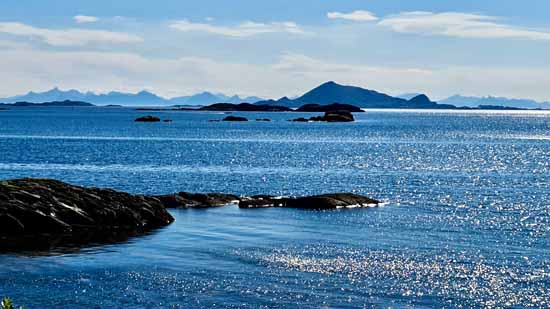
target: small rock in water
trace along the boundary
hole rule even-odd
[[[248,119],[244,117],[234,116],[228,116],[224,118],[223,121],[236,122],[244,122],[248,121]]]
[[[154,116],[150,116],[150,115],[148,116],[140,117],[136,119],[135,118],[135,122],[159,122],[162,120],[159,118]]]
[[[334,194],[327,194],[314,196],[282,198],[282,197],[261,196],[246,198],[242,198],[239,204],[239,208],[258,208],[275,207],[296,208],[316,210],[330,209],[377,206],[381,202],[368,197],[350,193],[336,193]]]
[[[235,195],[218,193],[198,194],[189,193],[185,192],[180,192],[180,193],[168,195],[154,196],[161,201],[166,208],[202,208],[219,207],[234,204],[239,200],[239,197]]]

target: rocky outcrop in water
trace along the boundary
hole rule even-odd
[[[260,208],[275,207],[294,208],[314,210],[320,210],[346,208],[361,207],[370,207],[379,205],[380,201],[364,196],[351,193],[337,193],[333,194],[326,194],[313,196],[299,197],[288,197],[290,198],[267,196],[258,196],[247,198],[243,198],[239,203],[239,208]]]
[[[74,235],[85,233],[105,233],[110,232],[114,233],[139,234],[168,225],[173,222],[173,218],[165,209],[164,205],[157,199],[150,197],[129,194],[108,189],[85,188],[49,179],[20,179],[0,182],[0,242],[10,236],[31,236],[47,234]]]
[[[351,122],[355,121],[354,117],[351,112],[345,111],[329,111],[331,112],[327,112],[322,116],[317,116],[311,117],[308,119],[302,117],[300,118],[290,120],[290,121],[295,122]]]
[[[244,117],[234,116],[227,116],[221,121],[232,122],[244,122],[248,121],[248,119]]]
[[[197,194],[190,193],[184,192],[179,192],[181,193],[167,195],[157,196],[154,197],[158,199],[163,203],[166,208],[204,208],[219,207],[238,203],[239,197],[235,195],[219,193]]]
[[[140,118],[135,119],[135,122],[159,122],[162,120],[158,117],[154,116],[147,115],[149,116],[138,117]]]

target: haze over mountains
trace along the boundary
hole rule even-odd
[[[536,101],[528,99],[512,99],[508,98],[487,96],[488,97],[472,97],[457,95],[455,95],[445,99],[438,102],[444,104],[449,104],[454,105],[458,107],[464,106],[468,107],[491,106],[499,106],[516,108],[541,109],[550,109],[550,102],[544,102],[540,103]]]
[[[227,96],[223,94],[216,94],[209,92],[204,92],[189,96],[176,97],[168,99],[147,91],[143,91],[136,93],[111,92],[104,94],[98,94],[91,92],[81,92],[77,90],[70,90],[64,91],[57,88],[42,93],[32,92],[23,95],[0,99],[0,103],[30,102],[32,103],[57,102],[66,100],[91,103],[95,105],[151,106],[204,106],[219,103],[228,103],[237,104],[245,102],[260,105],[274,105],[292,108],[297,108],[305,104],[318,104],[325,105],[335,103],[351,104],[363,108],[407,108],[434,109],[464,107],[474,108],[485,107],[521,108],[530,109],[550,109],[550,102],[540,103],[533,100],[523,99],[512,99],[497,97],[471,97],[456,95],[437,102],[431,101],[426,95],[418,93],[409,93],[394,97],[380,92],[359,87],[342,85],[329,81],[307,92],[301,96],[293,98],[284,97],[277,100],[264,100],[258,97],[251,97]]]
[[[256,97],[246,97],[242,98],[236,95],[230,97],[223,94],[215,94],[208,92],[204,92],[189,96],[184,96],[167,99],[147,91],[142,91],[138,93],[126,93],[113,91],[106,94],[98,94],[91,92],[81,92],[77,90],[70,90],[64,91],[57,88],[44,92],[30,92],[23,95],[0,99],[1,103],[29,102],[36,103],[71,100],[72,101],[81,101],[91,103],[97,105],[108,105],[110,104],[136,106],[146,106],[165,105],[169,106],[176,105],[207,105],[222,102],[230,103],[255,102],[263,99]]]

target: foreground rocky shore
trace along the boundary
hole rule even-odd
[[[321,210],[351,207],[370,207],[379,205],[379,201],[364,196],[348,193],[329,194],[305,197],[279,197],[264,195],[245,197],[222,193],[196,194],[183,192],[169,195],[153,196],[133,195],[108,189],[88,188],[76,186],[50,179],[26,179],[0,181],[0,252],[6,251],[29,250],[36,248],[47,250],[57,246],[72,245],[84,246],[88,244],[126,240],[128,237],[140,235],[171,224],[175,219],[168,213],[167,208],[205,208],[237,205],[241,208],[256,208],[277,207],[298,208],[314,210]]]

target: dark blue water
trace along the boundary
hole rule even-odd
[[[348,124],[292,123],[285,121],[302,115],[242,113],[250,119],[269,117],[273,122],[213,123],[207,120],[224,118],[222,113],[148,112],[175,120],[171,123],[143,124],[132,122],[140,113],[130,109],[84,108],[42,109],[20,108],[0,112],[0,179],[31,176],[54,178],[81,185],[107,187],[137,193],[155,194],[182,191],[296,195],[353,190],[388,202],[381,208],[315,212],[287,209],[243,210],[233,207],[206,210],[172,211],[177,221],[165,229],[124,243],[86,248],[72,254],[37,257],[0,255],[0,295],[9,295],[27,308],[69,307],[134,308],[238,307],[450,307],[495,306],[508,307],[550,307],[550,112],[392,112],[372,111],[358,116],[358,122]]]

